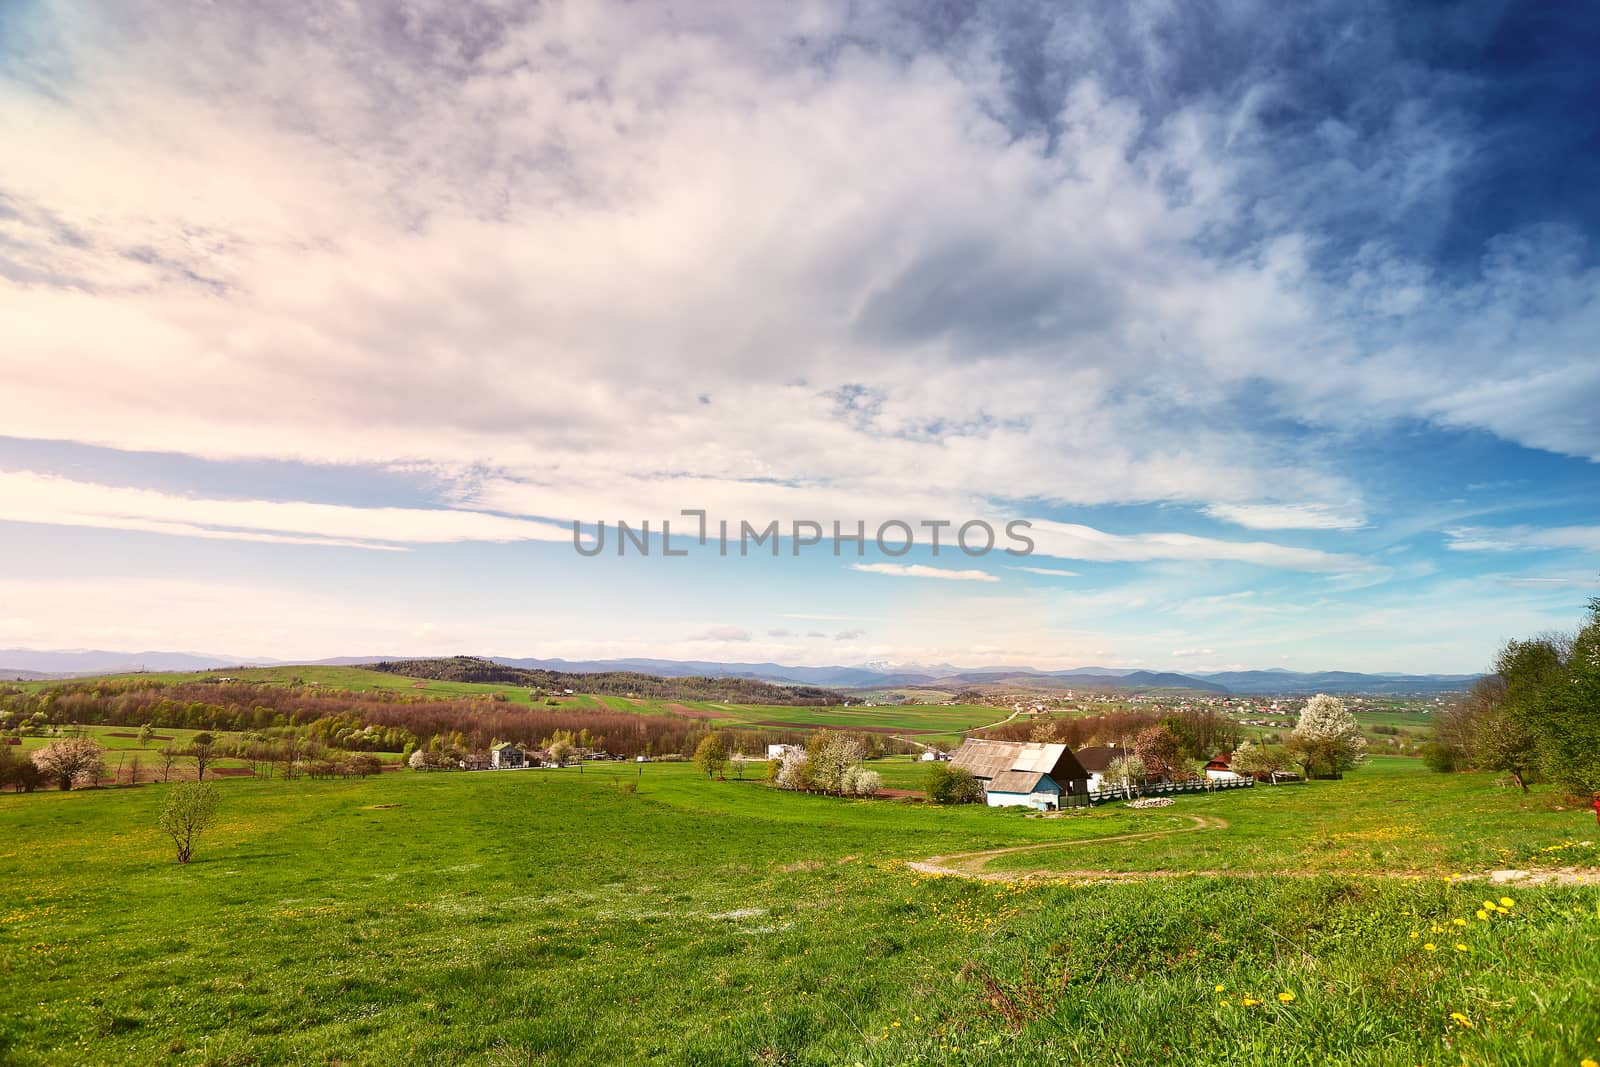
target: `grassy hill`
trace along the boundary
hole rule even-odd
[[[1529,861],[1596,863],[1590,813],[1491,787],[1484,776],[1431,777],[1402,760],[1337,781],[1192,798],[1157,813],[1114,808],[1060,821],[884,801],[847,801],[775,792],[753,783],[708,781],[686,766],[432,775],[407,772],[358,781],[224,781],[221,823],[202,842],[194,865],[177,867],[154,824],[166,787],[0,796],[0,1061],[25,1065],[145,1062],[282,1063],[1025,1064],[1082,1060],[1110,1064],[1577,1064],[1600,1036],[1591,949],[1600,933],[1600,889],[1517,888],[1505,916],[1474,918],[1483,898],[1503,892],[1446,877]],[[1371,876],[1171,878],[1121,883],[983,882],[919,875],[905,861],[975,849],[1055,843],[1079,867],[1292,871],[1318,865],[1330,847]],[[1119,835],[1168,831],[1202,811],[1237,828],[1117,840]]]

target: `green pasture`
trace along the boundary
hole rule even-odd
[[[221,820],[184,868],[154,828],[166,786],[0,796],[0,1062],[20,1064],[216,1063],[731,1064],[1286,1064],[1575,1066],[1600,1050],[1600,889],[1590,886],[1519,888],[1506,915],[1476,920],[1485,886],[1444,877],[1502,865],[1507,849],[1518,864],[1592,863],[1593,813],[1493,787],[1484,776],[1438,777],[1396,760],[1333,781],[1188,798],[1155,813],[1115,807],[1057,819],[898,801],[852,801],[777,792],[755,782],[711,782],[683,763],[490,773],[400,773],[356,781],[223,780]],[[1226,819],[1230,828],[1061,848],[1075,864],[1131,869],[1360,867],[1425,872],[1425,877],[1183,877],[1109,884],[1057,879],[988,883],[917,873],[905,861],[980,849],[1083,840],[1141,828],[1180,829],[1196,811]]]

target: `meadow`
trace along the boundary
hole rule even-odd
[[[1591,884],[1497,889],[1458,877],[1505,865],[1595,864],[1593,815],[1540,790],[1526,798],[1479,775],[1435,776],[1397,759],[1333,781],[1181,798],[1174,807],[1147,813],[1114,806],[1060,819],[896,801],[851,801],[778,792],[752,781],[711,782],[684,764],[621,765],[480,774],[407,772],[351,781],[223,780],[221,820],[185,868],[154,828],[165,786],[0,796],[0,1061],[21,1064],[163,1063],[1030,1064],[1573,1064],[1600,1055],[1600,890]],[[935,855],[1063,842],[1019,855],[1051,876],[987,881],[925,875],[906,864]],[[1081,869],[1201,871],[1225,866],[1240,877],[1185,876],[1106,882],[1083,877]],[[1180,829],[1197,813],[1225,820],[1227,828],[1091,843],[1131,832]],[[884,771],[910,781],[921,768],[883,760]]]

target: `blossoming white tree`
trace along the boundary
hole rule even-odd
[[[1342,777],[1343,772],[1360,765],[1366,758],[1367,742],[1354,718],[1339,698],[1317,693],[1304,707],[1290,741],[1291,750],[1302,765],[1308,777],[1315,775]]]
[[[51,742],[31,755],[32,762],[46,778],[56,781],[63,790],[94,785],[106,772],[103,750],[98,743],[87,738],[65,738]]]

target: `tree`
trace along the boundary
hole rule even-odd
[[[574,753],[575,747],[571,741],[563,737],[559,737],[549,745],[548,751],[552,760],[558,768],[564,766]]]
[[[1030,732],[1029,738],[1031,742],[1046,743],[1057,743],[1062,741],[1061,731],[1058,723],[1052,719],[1041,719],[1035,721]]]
[[[428,751],[419,748],[411,753],[406,762],[409,767],[414,770],[422,770],[427,769],[428,763]]]
[[[964,768],[954,767],[944,762],[935,762],[930,766],[925,781],[925,787],[930,800],[940,804],[950,805],[983,802],[984,790],[973,774]]]
[[[31,759],[45,778],[56,781],[62,790],[93,785],[106,774],[104,751],[98,743],[86,738],[65,738],[53,741],[33,753]]]
[[[138,740],[141,747],[149,747],[150,744],[154,737],[154,730],[151,723],[147,722],[141,726],[138,736]]]
[[[1289,743],[1291,753],[1302,766],[1308,778],[1318,773],[1326,777],[1341,778],[1344,771],[1364,763],[1367,743],[1353,717],[1338,698],[1323,694],[1318,694],[1309,700],[1303,709]]]
[[[1287,762],[1282,751],[1271,746],[1250,741],[1245,741],[1235,749],[1229,765],[1235,772],[1252,777],[1266,776],[1271,784],[1276,784],[1276,778]]]
[[[1546,635],[1531,640],[1510,642],[1497,659],[1496,670],[1507,682],[1506,710],[1533,735],[1542,772],[1574,794],[1600,794],[1600,606],[1591,600],[1592,619],[1574,636]]]
[[[1136,754],[1143,763],[1147,775],[1171,778],[1177,770],[1181,754],[1181,746],[1178,738],[1171,729],[1162,724],[1147,728],[1136,735],[1133,747]]]
[[[0,791],[9,786],[20,792],[32,792],[44,778],[41,772],[30,758],[17,758],[12,752],[10,746],[0,744]]]
[[[719,732],[712,732],[702,739],[695,751],[694,760],[696,766],[711,778],[720,776],[728,760],[728,752]]]
[[[735,754],[730,759],[730,765],[734,768],[739,779],[742,781],[744,773],[749,761],[743,754]]]
[[[215,739],[209,732],[200,732],[193,737],[190,743],[189,754],[195,759],[197,768],[197,781],[203,781],[206,768],[214,761]]]
[[[869,750],[864,738],[855,734],[824,730],[816,732],[807,740],[806,749],[809,761],[812,783],[826,792],[844,793],[845,774],[852,768],[860,765]]]
[[[1478,718],[1473,736],[1473,764],[1484,769],[1502,771],[1510,775],[1523,792],[1528,792],[1527,779],[1537,770],[1539,759],[1537,739],[1521,717],[1508,708],[1498,708]]]
[[[813,784],[811,763],[805,749],[798,747],[791,747],[784,752],[776,781],[780,787],[785,789],[809,791]]]
[[[1109,761],[1105,775],[1107,781],[1121,784],[1125,798],[1130,797],[1139,790],[1148,775],[1148,769],[1140,756],[1133,752]]]
[[[179,783],[170,790],[162,807],[159,819],[159,827],[172,838],[176,847],[176,861],[183,865],[191,860],[195,839],[214,821],[219,801],[216,786],[201,781]]]

